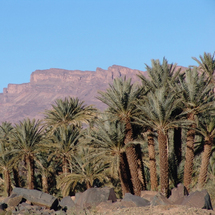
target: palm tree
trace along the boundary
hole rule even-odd
[[[54,133],[51,137],[52,141],[52,143],[48,145],[46,151],[47,149],[51,152],[49,156],[49,160],[54,159],[60,162],[62,162],[62,166],[63,174],[67,174],[68,173],[72,170],[71,161],[73,156],[75,155],[79,141],[80,136],[81,138],[80,128],[75,127],[72,125],[67,125],[66,127],[62,126],[57,128]]]
[[[201,166],[199,175],[198,180],[198,186],[200,189],[204,187],[206,181],[208,169],[210,158],[212,152],[212,148],[215,135],[215,116],[213,115],[204,114],[198,121],[196,131],[201,134],[204,138],[204,149],[202,155]]]
[[[126,81],[126,77],[120,78],[114,79],[113,84],[110,84],[108,89],[104,92],[99,91],[100,96],[97,98],[108,106],[107,113],[118,119],[125,124],[125,136],[124,145],[130,145],[126,147],[126,154],[130,170],[134,193],[136,195],[140,195],[143,185],[139,177],[138,164],[137,159],[138,157],[136,153],[135,146],[131,144],[133,140],[132,120],[134,116],[138,116],[139,112],[136,107],[135,102],[137,98],[141,96],[143,89],[141,89],[132,84],[131,83],[131,79],[127,80]]]
[[[148,149],[149,161],[150,178],[151,190],[156,191],[158,188],[157,174],[156,161],[155,145],[154,136],[155,136],[154,133],[153,129],[150,128],[149,127],[145,133],[142,133],[147,136]]]
[[[52,109],[48,110],[45,111],[45,116],[44,120],[46,125],[51,127],[53,131],[56,130],[57,127],[70,125],[78,126],[80,127],[82,123],[89,123],[89,121],[95,114],[96,109],[91,106],[86,106],[83,101],[81,101],[77,98],[73,98],[70,97],[63,100],[58,98],[52,106]]]
[[[21,161],[22,161],[26,162],[27,168],[27,185],[29,189],[34,189],[34,178],[35,162],[37,154],[42,150],[42,146],[41,145],[44,137],[43,134],[43,128],[41,125],[39,120],[35,120],[25,119],[24,120],[20,122],[21,123],[15,125],[11,140],[10,141],[13,146],[13,148],[10,153],[13,157],[13,162],[15,163]]]
[[[196,67],[192,69],[188,69],[185,73],[185,78],[180,78],[180,84],[175,86],[179,87],[177,90],[181,92],[182,101],[184,106],[184,110],[183,114],[187,116],[187,119],[191,122],[193,122],[190,129],[189,128],[187,132],[186,149],[185,164],[184,171],[184,183],[185,187],[189,190],[189,185],[191,184],[193,167],[194,151],[195,126],[194,119],[197,114],[207,112],[212,106],[213,97],[214,97],[212,90],[212,86],[210,83],[210,79],[205,77],[205,73],[199,74]]]
[[[5,193],[9,196],[12,190],[12,185],[10,173],[14,168],[12,164],[11,166],[11,159],[12,157],[7,153],[11,150],[11,146],[9,142],[10,136],[13,129],[11,123],[7,122],[2,122],[2,123],[0,126],[0,168],[3,172],[3,176],[5,183],[5,187],[4,185],[5,191]],[[15,180],[15,177],[14,178]]]
[[[54,160],[49,160],[46,158],[50,155],[46,152],[43,152],[42,154],[41,152],[37,158],[36,162],[39,170],[40,170],[41,175],[41,179],[42,189],[44,193],[49,193],[50,188],[50,184],[49,179],[51,178],[53,179],[57,171],[57,167],[53,161]]]
[[[104,119],[98,119],[95,123],[94,127],[88,131],[87,139],[90,141],[90,146],[98,150],[95,155],[96,156],[103,159],[108,161],[106,162],[110,164],[109,170],[110,169],[111,176],[115,178],[119,177],[121,184],[122,192],[123,196],[126,193],[131,193],[132,189],[129,178],[130,173],[127,164],[125,153],[125,147],[124,143],[125,135],[125,128],[124,124],[116,120],[114,121],[110,119],[104,117]]]
[[[4,190],[6,195],[7,193],[7,196],[10,196],[12,189],[11,179],[10,174],[12,168],[11,167],[11,157],[8,153],[7,155],[8,148],[5,143],[6,142],[1,142],[0,145],[0,169],[3,175],[4,183]]]
[[[141,114],[139,118],[136,118],[136,121],[144,125],[154,129],[158,135],[159,150],[160,170],[160,179],[161,193],[166,196],[168,195],[169,178],[168,173],[168,150],[167,152],[168,140],[167,131],[171,128],[177,127],[179,123],[174,115],[174,111],[178,108],[178,106],[181,101],[176,93],[172,92],[167,88],[163,87],[154,91],[150,91],[144,99],[139,101],[138,107],[142,114]]]
[[[152,66],[151,67],[147,65],[146,64],[147,74],[147,79],[143,74],[139,73],[138,77],[140,78],[142,83],[142,87],[148,92],[154,92],[159,89],[161,89],[165,87],[169,89],[169,91],[173,89],[175,84],[180,81],[179,80],[179,76],[183,77],[183,73],[182,73],[180,68],[177,68],[177,64],[168,64],[168,62],[164,57],[163,60],[162,65],[159,60],[154,60],[153,58],[151,62]],[[153,133],[153,129],[149,127],[145,129],[147,129],[148,147],[150,167],[150,172],[151,188],[152,190],[156,190],[158,185],[157,182],[156,166],[154,142]],[[181,129],[179,128],[175,128],[175,140],[174,143],[178,148],[176,155],[179,157],[178,152],[180,152],[181,143],[179,142],[181,133]]]
[[[92,158],[89,156],[91,153],[89,149],[85,147],[86,148],[82,148],[80,153],[76,156],[73,162],[73,166],[74,168],[73,172],[66,175],[60,175],[58,178],[57,188],[60,188],[63,196],[68,196],[71,189],[72,187],[73,191],[77,185],[80,184],[85,184],[87,189],[93,187],[93,182],[97,179],[100,181],[108,180],[108,178],[105,173],[106,168],[107,170],[108,164],[104,163],[102,159],[98,159]]]
[[[204,52],[204,54],[202,57],[201,55],[199,56],[200,60],[196,59],[198,58],[192,57],[193,61],[194,60],[198,63],[200,71],[204,72],[209,77],[212,83],[213,82],[214,84],[214,77],[213,77],[215,70],[215,51],[213,55],[212,55],[209,53]]]

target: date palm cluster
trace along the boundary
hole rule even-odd
[[[185,70],[174,64],[169,64],[165,58],[161,61],[153,59],[151,66],[146,65],[147,79],[142,73],[138,74],[140,82],[134,83],[125,77],[114,79],[106,91],[99,91],[97,98],[106,105],[106,110],[101,112],[92,106],[88,106],[77,98],[57,99],[50,109],[45,110],[43,120],[25,119],[14,125],[9,122],[3,122],[0,126],[0,191],[6,195],[10,195],[13,187],[26,187],[30,189],[39,189],[60,196],[70,195],[94,186],[113,186],[120,196],[129,192],[140,196],[142,189],[159,190],[163,195],[168,196],[170,187],[174,187],[181,181],[188,190],[194,187],[203,188],[215,173],[215,156],[213,156],[215,132],[215,106],[214,83],[215,62],[214,55],[205,52],[199,59],[192,58],[198,63],[198,67],[192,66]]]

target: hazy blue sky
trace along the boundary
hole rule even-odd
[[[31,73],[37,69],[60,68],[74,70],[74,69],[95,71],[96,67],[100,67],[105,69],[114,64],[128,67],[134,69],[145,70],[145,63],[151,65],[151,59],[161,59],[165,56],[170,63],[178,63],[178,65],[187,66],[195,64],[191,57],[193,56],[197,57],[205,52],[213,53],[215,50],[215,0],[0,0],[0,91],[10,83],[20,83],[29,82]]]

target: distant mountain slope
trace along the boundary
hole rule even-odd
[[[85,101],[85,103],[89,105],[91,104],[102,110],[106,107],[96,98],[98,90],[105,91],[109,83],[112,83],[114,78],[125,76],[128,78],[132,78],[132,81],[140,81],[136,75],[139,71],[125,67],[114,65],[105,70],[97,67],[96,71],[89,71],[69,70],[59,69],[37,70],[31,74],[31,78],[29,83],[19,84],[8,84],[8,88],[4,88],[3,93],[0,93],[0,122],[5,121],[9,121],[15,123],[27,117],[41,119],[43,115],[44,110],[50,108],[52,103],[58,98],[63,98],[68,96],[73,97],[77,97],[81,100]],[[144,74],[146,72],[140,72]]]

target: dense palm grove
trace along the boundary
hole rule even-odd
[[[192,58],[198,63],[198,67],[192,66],[186,70],[182,70],[174,64],[169,64],[165,58],[161,61],[152,59],[152,66],[146,65],[148,78],[139,73],[139,83],[134,83],[124,77],[115,79],[105,92],[99,92],[98,99],[107,105],[106,111],[101,112],[92,106],[88,106],[77,98],[68,98],[56,100],[51,109],[45,111],[43,121],[26,119],[14,125],[8,122],[3,122],[0,127],[0,178],[2,195],[10,195],[13,187],[25,187],[31,189],[38,189],[60,197],[73,194],[91,187],[113,186],[119,198],[128,192],[138,195],[144,190],[158,190],[165,196],[169,196],[169,190],[182,181],[188,190],[212,186],[215,181],[215,157],[214,148],[215,126],[215,104],[214,85],[215,59],[213,54],[205,53],[200,59]]]

